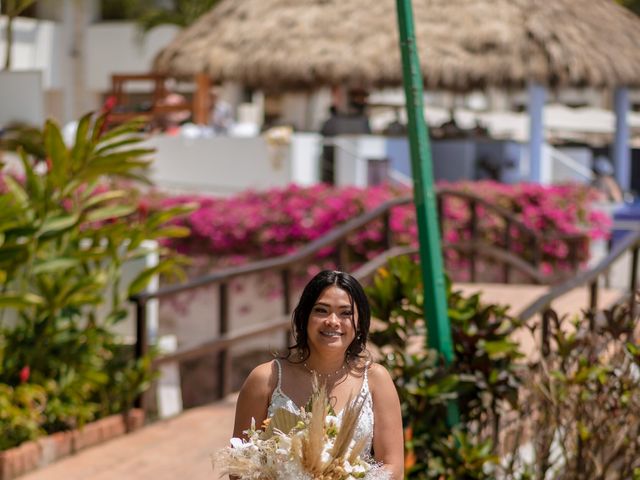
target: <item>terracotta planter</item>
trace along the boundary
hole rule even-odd
[[[144,412],[138,409],[134,409],[123,415],[113,415],[86,425],[81,429],[65,432],[56,433],[30,442],[26,442],[19,446],[5,451],[0,452],[0,480],[11,480],[26,473],[43,467],[85,448],[99,444],[124,434],[141,428],[144,423]]]

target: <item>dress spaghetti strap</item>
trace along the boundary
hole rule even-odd
[[[364,369],[364,373],[363,384],[361,388],[361,393],[364,393],[369,394],[368,373],[368,371],[371,365],[371,361],[367,361],[365,364]]]
[[[282,368],[279,359],[274,359],[275,363],[277,367],[278,377],[277,385],[275,390],[280,391],[281,391]]]

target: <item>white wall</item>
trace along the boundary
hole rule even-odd
[[[19,122],[37,126],[43,124],[45,115],[44,110],[44,98],[42,84],[42,71],[15,71],[8,72],[0,71],[0,125],[5,125],[14,122]]]
[[[150,137],[148,144],[157,149],[151,169],[150,178],[159,187],[173,191],[221,195],[230,195],[248,189],[266,189],[276,187],[283,187],[291,183],[306,185],[317,183],[319,174],[318,159],[320,148],[320,136],[313,134],[295,134],[288,145],[271,145],[262,137],[239,138],[222,136],[206,138],[189,138],[161,135]]]
[[[87,98],[81,103],[83,112],[73,112],[73,99],[65,97],[82,94],[73,90],[76,80],[73,73],[73,36],[71,30],[75,21],[71,18],[59,22],[18,17],[14,22],[14,41],[12,53],[12,71],[33,71],[38,70],[42,72],[42,87],[47,95],[63,95],[58,102],[64,105],[63,112],[56,112],[63,122],[81,115],[85,110],[99,108],[100,94],[110,91],[111,85],[111,75],[115,73],[145,73],[149,71],[154,57],[179,31],[178,27],[170,26],[157,27],[143,37],[138,32],[136,25],[132,22],[108,22],[87,24],[84,34],[85,41],[79,51],[79,55],[84,55],[84,68],[83,75]],[[6,17],[0,17],[0,63],[4,66],[6,45]],[[60,17],[63,10],[69,14],[73,12],[62,8],[63,2],[56,5]],[[35,93],[25,88],[22,93],[25,97]],[[90,11],[85,20],[90,21]]]
[[[331,93],[329,88],[322,88],[309,93],[287,93],[283,95],[281,108],[283,113],[280,123],[289,124],[293,125],[297,130],[312,131],[319,131],[323,122],[329,117],[329,108],[331,104]]]
[[[16,18],[13,23],[14,35],[14,40],[12,52],[12,71],[29,71],[38,70],[42,71],[42,85],[46,90],[61,88],[63,84],[65,59],[63,44],[63,38],[61,26],[54,22],[43,20],[36,20],[28,18]],[[2,16],[0,20],[0,62],[3,67],[6,57],[6,17]]]
[[[161,26],[152,30],[142,37],[134,23],[130,22],[103,22],[90,25],[87,32],[86,63],[87,87],[93,91],[105,92],[111,89],[111,75],[115,73],[146,73],[150,71],[153,59],[160,49],[167,45],[179,31],[179,27],[171,26]]]

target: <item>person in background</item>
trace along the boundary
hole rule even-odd
[[[178,133],[181,125],[190,120],[191,114],[189,110],[189,105],[186,99],[182,94],[175,92],[168,92],[164,98],[158,102],[158,107],[179,108],[176,110],[169,110],[159,117],[159,127],[168,134],[173,135]]]
[[[337,107],[335,105],[331,105],[329,112],[329,117],[325,121],[321,127],[320,132],[324,139],[322,147],[321,164],[321,176],[320,180],[325,183],[331,184],[335,184],[335,147],[332,142],[332,138],[340,133],[340,120]]]
[[[345,132],[343,133],[366,134],[372,134],[367,111],[369,93],[363,89],[353,89],[348,92],[349,104],[349,108],[347,114],[351,124],[349,132]]]
[[[614,170],[609,160],[604,156],[597,156],[593,165],[594,178],[591,185],[600,192],[606,201],[619,203],[624,201],[624,195],[620,186],[614,177]]]
[[[322,126],[319,132],[323,135],[324,139],[321,161],[321,181],[330,184],[335,184],[336,180],[335,175],[335,149],[332,137],[345,134],[354,135],[367,135],[372,133],[367,112],[368,93],[362,89],[353,89],[348,92],[348,106],[346,112],[341,112],[336,104],[330,106],[329,112],[329,116]]]
[[[216,134],[227,134],[235,122],[231,105],[227,102],[220,98],[220,87],[215,86],[210,89],[210,99],[211,111],[209,124],[213,129]]]

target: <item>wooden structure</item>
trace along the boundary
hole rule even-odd
[[[167,116],[173,113],[187,113],[194,123],[203,125],[208,123],[211,106],[210,93],[210,78],[205,74],[197,74],[192,78],[195,87],[191,101],[184,99],[179,103],[169,103],[165,101],[172,92],[166,85],[171,78],[165,74],[149,73],[145,74],[112,74],[112,89],[111,93],[115,101],[114,105],[109,116],[109,125],[115,125],[137,118],[146,119],[153,126],[162,125]],[[144,108],[138,108],[131,103],[127,85],[135,82],[151,82],[153,86],[148,106]]]
[[[465,93],[492,88],[508,90],[528,89],[530,181],[548,181],[547,168],[543,163],[544,124],[542,112],[547,89],[591,87],[614,92],[616,126],[613,157],[617,180],[623,190],[629,190],[631,172],[628,123],[629,89],[640,86],[640,18],[614,0],[420,0],[413,2],[422,77],[427,89]],[[155,58],[153,70],[183,75],[205,72],[220,81],[231,81],[266,91],[302,90],[325,86],[380,88],[398,86],[402,81],[397,30],[393,24],[395,2],[303,0],[221,0],[208,12],[174,38]],[[349,24],[345,19],[358,19]],[[353,51],[358,55],[344,55]]]
[[[383,222],[385,252],[354,271],[354,276],[366,284],[378,268],[386,263],[388,259],[397,256],[417,253],[417,248],[409,246],[394,246],[390,223],[392,208],[412,202],[412,198],[396,198],[337,227],[293,253],[275,258],[262,260],[231,268],[226,268],[205,276],[193,279],[186,283],[168,286],[155,291],[138,294],[129,299],[136,304],[136,354],[139,358],[146,353],[148,345],[147,332],[146,305],[151,299],[165,298],[206,286],[216,286],[219,290],[219,308],[217,314],[219,321],[218,338],[192,347],[185,348],[157,358],[155,364],[160,365],[173,362],[182,362],[205,355],[218,354],[219,396],[223,397],[230,393],[231,363],[231,348],[248,340],[280,331],[289,339],[292,307],[292,279],[294,270],[311,262],[320,250],[335,247],[335,263],[341,270],[348,270],[353,268],[347,247],[347,238],[372,222]],[[448,197],[467,203],[471,213],[467,227],[475,234],[478,230],[479,210],[489,211],[501,217],[505,229],[504,244],[501,248],[476,241],[444,244],[444,250],[451,249],[464,253],[468,260],[469,276],[474,282],[476,278],[476,265],[482,257],[502,266],[502,281],[509,283],[517,272],[531,283],[538,284],[558,283],[558,277],[545,277],[539,270],[543,241],[551,239],[531,229],[510,213],[472,194],[441,188],[437,191],[438,206],[440,210]],[[229,310],[229,283],[235,278],[248,276],[257,273],[271,273],[279,276],[281,283],[282,316],[272,321],[232,331]],[[514,229],[530,242],[533,254],[529,260],[522,259],[520,254],[513,251],[510,239]],[[575,255],[577,242],[584,242],[584,235],[554,235],[550,238],[568,241],[573,256],[569,260],[574,275],[580,265]],[[441,231],[446,231],[446,225],[441,225]]]

